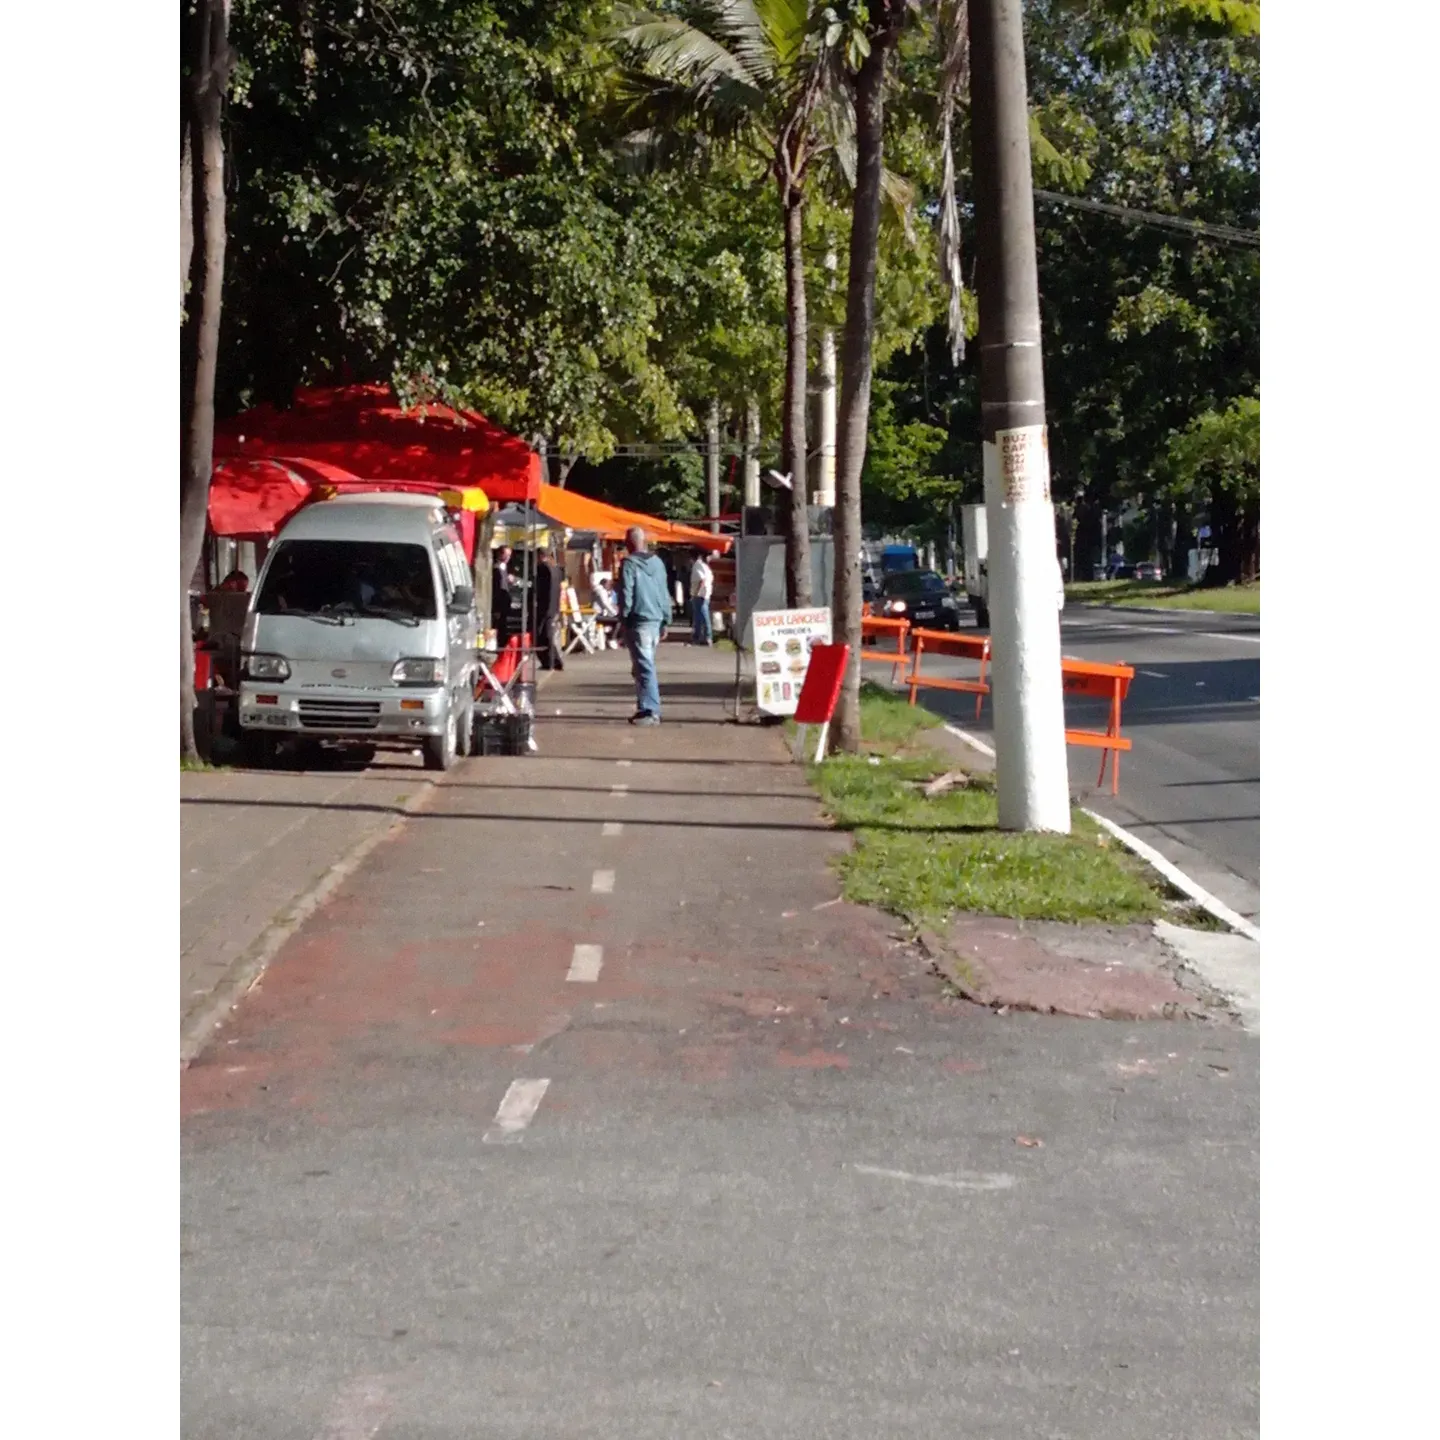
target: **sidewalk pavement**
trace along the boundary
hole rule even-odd
[[[1257,1043],[1227,1018],[1091,1021],[956,1002],[893,919],[842,901],[831,860],[845,849],[775,730],[725,723],[734,657],[669,644],[659,654],[666,721],[654,730],[626,726],[634,697],[622,654],[579,658],[541,694],[537,755],[467,759],[306,918],[182,1078],[184,1407],[191,1440],[300,1440],[319,1434],[554,1436],[665,1440],[678,1434],[853,1437],[1064,1436],[1068,1440],[1212,1440],[1256,1433]]]
[[[342,769],[310,772],[222,770],[180,773],[181,885],[180,1032],[182,1061],[191,1058],[220,1020],[323,891],[424,799],[433,784],[418,758],[395,755],[360,772]]]

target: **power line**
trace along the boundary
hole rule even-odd
[[[1156,227],[1216,240],[1220,242],[1250,248],[1260,248],[1260,233],[1256,231],[1131,208],[1085,198],[1036,189],[1034,193],[1036,200],[1055,205],[1109,215],[1136,224]]]

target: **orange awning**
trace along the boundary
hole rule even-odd
[[[627,529],[636,525],[644,530],[650,545],[682,545],[699,547],[722,553],[730,548],[730,538],[673,522],[635,512],[584,496],[570,490],[542,484],[538,508],[541,514],[556,524],[573,530],[593,532],[606,539],[623,540]]]

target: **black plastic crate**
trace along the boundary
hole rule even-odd
[[[480,755],[521,755],[529,752],[529,742],[533,732],[533,716],[525,711],[517,714],[505,714],[477,717],[475,735],[475,752]]]

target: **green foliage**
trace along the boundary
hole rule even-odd
[[[903,418],[897,405],[898,383],[879,378],[873,382],[867,451],[862,478],[866,515],[874,523],[903,529],[921,522],[959,497],[954,479],[935,468],[948,440],[945,428],[922,420]]]
[[[1168,467],[1173,486],[1181,493],[1207,495],[1219,487],[1241,502],[1253,501],[1259,492],[1260,438],[1260,403],[1258,395],[1238,397],[1222,409],[1206,411],[1192,420],[1185,430],[1171,437],[1167,452]]]
[[[697,205],[693,179],[636,177],[614,163],[603,121],[614,76],[595,37],[610,8],[581,3],[395,0],[381,8],[319,0],[302,10],[281,0],[237,0],[233,39],[244,63],[229,124],[236,176],[222,401],[230,409],[264,397],[285,403],[295,383],[347,376],[393,378],[404,393],[428,391],[477,407],[523,434],[543,433],[563,451],[602,456],[626,436],[678,437],[695,425],[690,402],[719,357],[687,348],[700,304],[718,317],[703,339],[760,349],[772,297],[754,245],[726,268],[715,206]],[[733,231],[755,207],[746,176],[726,186],[726,220]]]
[[[682,520],[692,520],[706,513],[704,459],[695,451],[683,451],[658,459],[613,458],[601,464],[587,467],[572,478],[572,483],[586,494],[641,513]]]

